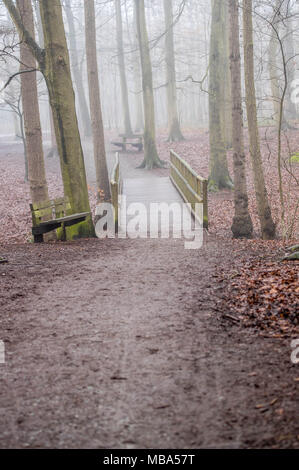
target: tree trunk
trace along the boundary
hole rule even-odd
[[[295,50],[294,37],[294,20],[293,16],[295,13],[294,9],[294,5],[292,5],[288,2],[285,2],[285,10],[284,15],[285,19],[282,25],[283,29],[283,39],[282,43],[284,48],[287,72],[288,85],[287,89],[286,98],[286,102],[285,115],[287,121],[292,121],[296,120],[297,116],[297,112],[296,105],[292,99],[292,84],[296,77],[296,65],[297,59]]]
[[[75,98],[71,76],[70,63],[65,34],[62,13],[62,8],[60,2],[54,2],[50,0],[43,0],[40,5],[45,45],[44,60],[40,60],[40,65],[47,84],[53,115],[56,138],[60,160],[65,195],[68,195],[73,213],[89,212],[90,209],[84,161],[75,106]],[[95,235],[91,216],[86,221],[67,229],[68,238],[86,237]]]
[[[265,184],[261,153],[260,148],[260,142],[257,119],[256,95],[255,91],[254,70],[253,24],[252,15],[252,0],[243,0],[243,19],[244,41],[244,55],[245,77],[246,99],[247,114],[250,145],[250,151],[254,175],[254,180],[258,212],[261,226],[262,238],[267,240],[274,239],[276,230],[275,225],[272,219],[271,211],[268,200],[267,192]]]
[[[212,0],[212,22],[211,26],[209,88],[209,116],[210,138],[210,166],[209,189],[216,191],[227,188],[231,189],[233,186],[228,169],[223,120],[222,121],[224,102],[223,69],[223,58],[225,46],[223,40],[223,20],[225,17],[225,2],[222,0]]]
[[[60,2],[55,2],[48,0],[40,1],[40,7],[43,29],[45,48],[41,49],[25,27],[15,6],[13,0],[3,0],[20,35],[30,48],[38,63],[39,67],[45,78],[48,89],[53,114],[56,137],[60,159],[61,169],[65,195],[69,198],[72,212],[90,212],[87,183],[82,149],[75,107],[75,99],[70,69],[69,56],[67,47],[61,6]],[[68,238],[95,236],[91,215],[86,221],[67,229]]]
[[[173,26],[173,7],[172,0],[164,0],[164,9],[166,33],[165,38],[165,46],[167,89],[168,124],[169,128],[169,133],[168,142],[174,142],[184,140],[181,130],[178,115],[177,102],[176,78],[174,49]]]
[[[82,120],[84,132],[84,137],[89,137],[92,135],[91,126],[91,121],[84,88],[82,74],[79,67],[78,60],[78,54],[76,37],[76,33],[72,8],[70,0],[65,0],[65,10],[69,28],[69,33],[70,55],[72,70],[77,91],[77,95],[79,103],[80,113]]]
[[[95,10],[94,0],[85,0],[84,4],[85,18],[85,35],[88,78],[90,107],[93,137],[94,155],[96,171],[96,175],[98,190],[98,199],[110,200],[110,187],[107,167],[104,132],[101,105],[100,92],[98,70],[96,44],[96,33]]]
[[[132,50],[134,51],[133,64],[133,69],[135,89],[136,89],[135,94],[135,110],[136,108],[135,124],[134,128],[136,133],[142,132],[144,129],[144,115],[143,108],[142,91],[141,68],[139,49],[138,40],[137,25],[136,12],[136,8],[134,8],[133,28],[134,30],[134,42],[132,45]]]
[[[26,152],[28,164],[28,175],[31,199],[33,203],[39,203],[47,201],[49,199],[47,182],[46,181],[40,117],[36,76],[36,71],[21,74],[21,87],[26,143]],[[35,37],[33,13],[31,0],[17,0],[18,7],[24,26],[34,38]],[[20,70],[36,70],[36,61],[29,47],[23,42],[21,42],[20,49],[20,59],[21,63]]]
[[[129,137],[133,135],[131,121],[129,104],[127,80],[126,76],[124,55],[123,40],[123,30],[122,19],[121,4],[120,0],[115,0],[116,21],[117,35],[117,40],[118,62],[119,68],[121,89],[123,110],[124,131],[126,136]]]
[[[221,120],[223,128],[223,132],[225,143],[226,150],[232,148],[232,115],[231,111],[232,107],[231,79],[230,66],[230,41],[229,12],[229,6],[227,2],[224,2],[223,9],[224,16],[223,17],[223,35],[224,47],[223,47],[221,60],[223,65],[222,66],[222,84],[223,88],[222,92],[223,100],[223,104],[221,107]]]
[[[144,145],[145,154],[143,163],[141,164],[140,168],[152,169],[156,167],[163,167],[164,163],[159,158],[156,146],[155,114],[153,88],[152,70],[146,25],[144,0],[135,0],[137,28],[138,39],[142,72],[143,97],[145,120]]]
[[[269,45],[269,73],[271,88],[273,107],[273,120],[276,128],[278,128],[280,123],[281,101],[281,97],[282,93],[280,85],[280,76],[279,78],[280,71],[277,63],[278,47],[278,40],[276,34],[274,30],[272,30]],[[282,124],[282,129],[287,127],[285,116],[283,111]],[[272,26],[278,31],[279,25],[277,23]]]
[[[58,153],[57,146],[55,132],[53,120],[53,115],[51,106],[49,101],[48,105],[49,109],[50,132],[51,147],[47,154],[47,157],[50,158],[57,155],[58,157]],[[37,21],[37,30],[38,36],[39,46],[43,48],[44,46],[44,39],[42,23],[41,19],[39,1],[34,4]]]
[[[239,34],[239,15],[238,0],[229,0],[230,26],[230,55],[232,110],[232,140],[233,150],[235,198],[234,197],[235,213],[232,227],[232,231],[235,238],[252,238],[253,230],[253,226],[248,207],[248,200],[246,176],[246,164],[244,147],[243,124],[242,94],[241,87],[241,64]]]

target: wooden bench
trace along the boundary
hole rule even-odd
[[[65,228],[79,223],[85,221],[90,214],[89,212],[75,214],[71,214],[71,206],[68,197],[64,197],[38,204],[30,204],[33,224],[32,228],[32,232],[34,239],[34,243],[43,243],[43,235],[61,227],[63,231],[63,240],[66,241],[66,232]]]
[[[140,152],[143,150],[143,135],[138,135],[128,136],[121,134],[120,136],[122,140],[121,142],[115,142],[117,141],[110,142],[114,145],[121,148],[121,149],[124,153],[127,149],[127,145],[129,145],[135,148]]]

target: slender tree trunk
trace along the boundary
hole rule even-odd
[[[26,143],[26,152],[28,163],[28,176],[30,187],[30,193],[33,204],[47,201],[49,197],[48,192],[48,188],[46,180],[43,149],[39,107],[36,75],[36,71],[21,74],[21,87]],[[35,37],[33,13],[31,0],[17,0],[18,8],[24,25],[33,38]],[[28,70],[36,70],[36,61],[29,47],[23,42],[21,42],[20,49],[21,71]]]
[[[141,67],[139,50],[138,39],[137,25],[136,12],[136,8],[134,8],[133,28],[134,32],[134,42],[132,48],[134,51],[133,65],[133,69],[135,88],[136,89],[135,94],[135,107],[136,111],[135,124],[135,131],[136,133],[140,132],[144,130],[144,116],[142,94],[142,90]]]
[[[164,0],[164,9],[166,33],[165,38],[165,46],[167,89],[167,98],[168,118],[169,134],[168,141],[171,142],[180,141],[184,140],[181,130],[178,116],[177,101],[176,78],[174,49],[173,26],[173,5],[172,0]]]
[[[233,149],[235,198],[234,197],[235,213],[232,227],[232,231],[235,238],[252,238],[253,230],[253,226],[248,207],[248,200],[246,176],[246,163],[244,147],[243,124],[242,94],[241,87],[241,62],[239,36],[239,15],[238,0],[229,0],[230,26],[230,55],[232,110],[232,139]]]
[[[156,144],[155,115],[152,70],[148,39],[148,35],[146,25],[144,0],[135,0],[137,27],[138,38],[142,72],[143,96],[145,119],[144,145],[145,155],[144,160],[140,167],[141,168],[151,169],[164,166],[164,162],[161,161],[158,155]]]
[[[69,33],[70,55],[71,62],[73,75],[77,91],[77,95],[79,103],[80,113],[82,120],[84,132],[84,137],[90,137],[92,133],[91,126],[91,121],[84,88],[83,82],[82,73],[79,67],[78,58],[78,54],[76,36],[76,31],[74,22],[74,18],[72,10],[71,1],[69,0],[65,0],[65,10],[69,28]]]
[[[20,121],[16,113],[13,113],[13,117],[14,131],[14,136],[16,141],[20,139],[21,137],[21,132]]]
[[[260,219],[261,229],[263,239],[274,239],[276,230],[272,217],[266,189],[260,147],[260,141],[258,128],[257,115],[256,99],[254,75],[254,57],[253,34],[252,5],[252,0],[243,0],[243,19],[244,41],[244,56],[245,76],[246,102],[248,122],[248,126],[250,143],[250,151],[254,175],[254,180],[259,219]]]
[[[224,44],[223,51],[221,48],[222,54],[221,60],[222,62],[222,84],[223,88],[222,92],[223,100],[223,105],[221,105],[221,119],[226,149],[230,149],[232,146],[232,116],[231,112],[232,106],[231,80],[230,65],[230,41],[229,12],[229,6],[226,0],[223,4],[223,38]]]
[[[223,60],[225,45],[223,39],[223,18],[225,18],[225,2],[222,0],[212,0],[212,19],[211,30],[210,53],[209,97],[209,116],[210,138],[210,166],[209,189],[215,191],[226,188],[232,189],[233,185],[230,177],[228,168],[223,121],[224,92],[223,79]]]
[[[122,99],[124,128],[125,135],[129,137],[133,135],[129,105],[128,90],[126,74],[125,65],[124,55],[123,38],[123,30],[122,19],[121,4],[120,0],[115,0],[116,21],[117,35],[118,64],[119,66],[120,79]]]
[[[110,187],[107,166],[106,158],[105,143],[101,104],[97,57],[96,44],[96,33],[95,10],[94,0],[85,0],[84,4],[85,16],[85,34],[87,63],[89,94],[92,128],[93,136],[94,154],[98,192],[98,199],[110,200]]]
[[[292,17],[286,19],[286,36],[284,42],[285,47],[286,59],[288,62],[287,66],[288,76],[288,87],[286,97],[286,119],[292,121],[296,120],[297,116],[296,104],[292,100],[292,84],[295,78],[296,72],[296,58],[294,40],[293,21]],[[291,9],[290,15],[291,17],[292,11]]]
[[[278,40],[276,34],[274,30],[272,30],[269,45],[269,73],[271,88],[273,107],[273,118],[276,128],[278,128],[280,120],[281,104],[281,97],[282,93],[280,85],[280,79],[279,75],[280,73],[279,68],[277,63],[278,47]],[[285,117],[283,112],[282,124],[282,128],[286,128],[287,126]],[[277,22],[273,26],[278,31],[279,26]]]

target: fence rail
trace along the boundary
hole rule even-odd
[[[189,164],[173,151],[170,152],[171,170],[171,180],[174,185],[186,202],[191,204],[193,214],[195,215],[195,204],[198,203],[203,204],[203,227],[208,229],[208,180],[196,174],[196,173]]]
[[[111,190],[111,198],[112,204],[114,208],[115,220],[115,225],[116,231],[118,231],[119,225],[119,196],[121,195],[122,191],[122,181],[120,173],[119,153],[117,151],[116,155],[116,159],[111,176],[110,184]]]

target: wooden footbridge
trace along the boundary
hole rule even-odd
[[[169,204],[176,203],[182,204],[189,203],[194,217],[195,215],[196,204],[201,204],[203,208],[203,214],[202,219],[203,228],[208,229],[208,213],[207,180],[196,174],[187,162],[178,156],[175,152],[171,151],[170,156],[170,172],[169,176],[158,177],[151,173],[140,170],[141,174],[140,177],[133,178],[129,177],[122,178],[122,171],[119,153],[116,154],[115,164],[111,176],[111,183],[112,201],[115,211],[115,217],[116,227],[119,228],[121,223],[119,215],[119,206],[120,196],[125,196],[127,206],[133,203],[142,203],[147,209],[148,215],[151,203],[165,203]]]

